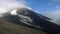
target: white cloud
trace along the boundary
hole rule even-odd
[[[4,13],[5,11],[6,13],[6,9],[2,8],[0,8],[0,14]]]
[[[60,25],[60,8],[56,6],[56,10],[48,11],[44,14],[46,16],[52,19],[51,21],[59,25]],[[58,8],[59,8],[59,9],[58,10]]]
[[[26,4],[27,4],[25,0],[20,0],[20,2],[17,2],[17,0],[0,0],[0,14],[3,13],[4,13],[8,10],[19,7],[22,8],[20,7],[25,7],[31,9],[30,7],[26,6]]]

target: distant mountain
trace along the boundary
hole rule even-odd
[[[4,18],[11,22],[13,22],[13,23],[21,25],[30,27],[36,29],[41,30],[47,32],[51,33],[49,32],[53,33],[57,32],[58,34],[60,31],[60,26],[49,21],[51,20],[51,19],[44,16],[33,11],[29,9],[25,8],[19,8],[15,9],[18,11],[13,12],[18,14],[13,15],[15,14],[13,14],[12,16],[11,11],[7,12],[8,13],[3,14],[2,18]],[[13,11],[13,10],[12,9],[12,11]]]

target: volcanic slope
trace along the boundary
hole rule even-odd
[[[47,34],[47,33],[37,30],[31,28],[25,27],[21,25],[18,25],[8,21],[3,18],[0,18],[0,34]]]

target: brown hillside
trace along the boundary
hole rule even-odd
[[[0,18],[0,34],[47,34],[47,33],[40,31],[30,28],[19,25],[15,24],[5,20],[6,19]]]

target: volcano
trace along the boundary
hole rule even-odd
[[[50,33],[50,32],[55,33],[59,33],[60,31],[60,26],[52,22],[50,22],[51,19],[42,15],[35,12],[30,9],[26,8],[16,8],[18,9],[14,9],[7,12],[3,14],[2,13],[2,18],[6,18],[5,19],[16,24],[25,26],[39,30]]]

